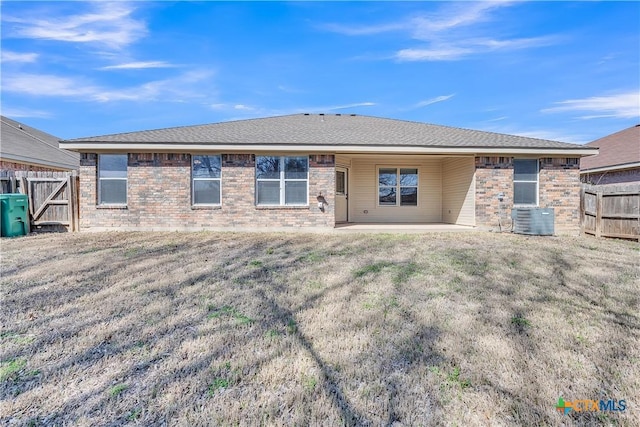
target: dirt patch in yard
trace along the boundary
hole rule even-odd
[[[413,235],[341,235],[198,233],[99,233],[39,235],[2,240],[0,359],[0,421],[5,424],[32,425],[480,425],[638,425],[640,398],[640,256],[638,243],[577,238],[544,238],[481,233]],[[566,416],[555,408],[560,396],[566,401],[589,399],[625,399],[626,411],[569,412]]]

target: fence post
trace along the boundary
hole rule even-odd
[[[29,194],[28,181],[26,177],[20,175],[19,179],[20,187],[20,193],[26,195],[28,200],[28,209],[26,221],[27,233],[31,233],[31,221],[33,213],[33,203]],[[14,188],[14,191],[17,192],[17,189]],[[15,179],[18,180],[17,176]]]
[[[595,236],[600,239],[602,231],[602,224],[603,194],[601,190],[596,190],[596,213]]]
[[[67,190],[69,195],[68,198],[68,207],[67,211],[68,213],[69,227],[69,231],[71,232],[75,231],[75,223],[74,221],[75,217],[73,213],[75,203],[74,202],[74,191],[73,184],[71,176],[67,176]]]
[[[585,231],[584,227],[586,214],[585,211],[585,199],[586,195],[585,193],[585,189],[583,185],[581,185],[580,190],[580,194],[579,215],[580,215],[579,219],[580,235],[583,235]]]
[[[640,244],[640,189],[638,189],[638,194],[637,192],[638,198],[638,203],[635,209],[635,214],[637,217],[638,223],[636,231],[638,237],[638,241]]]
[[[80,193],[79,176],[74,172],[73,176],[74,190],[74,215],[76,227],[75,231],[80,232],[80,202],[79,197],[80,199]]]

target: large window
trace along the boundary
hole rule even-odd
[[[256,205],[308,205],[308,157],[265,156],[256,156]]]
[[[98,203],[105,205],[126,205],[127,201],[127,170],[128,154],[100,154],[98,157]]]
[[[417,206],[418,190],[418,168],[392,168],[382,167],[378,169],[378,202],[380,206]]]
[[[219,205],[221,202],[221,155],[192,155],[192,203],[195,205]]]
[[[538,205],[538,159],[514,159],[514,205]]]

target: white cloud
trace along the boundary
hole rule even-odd
[[[374,106],[378,104],[371,102],[362,102],[360,103],[355,103],[342,105],[332,106],[321,108],[316,108],[313,110],[318,111],[330,111],[337,110],[354,108],[359,107],[363,107]]]
[[[490,12],[495,9],[510,6],[511,2],[501,1],[484,1],[482,2],[458,2],[450,3],[436,12],[413,18],[411,21],[411,28],[416,39],[425,40],[429,40],[437,35],[464,27],[491,20]]]
[[[134,69],[139,69],[162,68],[173,68],[178,66],[162,61],[141,61],[137,62],[132,62],[114,65],[98,68],[101,70],[111,70]]]
[[[541,110],[541,112],[546,113],[569,112],[573,111],[580,112],[590,112],[595,114],[580,116],[581,119],[588,119],[609,117],[620,118],[635,118],[640,117],[640,91],[632,91],[613,95],[597,96],[579,99],[572,99],[554,103],[556,106]]]
[[[422,101],[418,102],[415,106],[415,108],[421,108],[436,103],[445,101],[455,96],[455,94],[451,94],[449,95],[445,95],[436,97]]]
[[[557,43],[557,37],[506,38],[502,39],[486,34],[487,30],[477,25],[494,19],[493,13],[499,9],[512,6],[515,2],[499,1],[489,1],[487,2],[453,2],[447,3],[435,12],[412,17],[396,22],[378,24],[370,26],[354,26],[334,24],[325,25],[323,29],[351,36],[367,36],[392,31],[402,31],[408,33],[412,39],[419,41],[423,45],[400,49],[393,55],[385,57],[403,62],[416,61],[451,61],[463,59],[471,55],[503,51],[533,48]]]
[[[115,90],[101,90],[93,94],[92,98],[101,102],[124,101],[150,101],[159,100],[169,102],[182,102],[187,99],[192,99],[205,98],[210,95],[212,90],[208,93],[201,87],[214,87],[208,82],[214,73],[208,70],[195,70],[167,79],[153,81],[137,86]]]
[[[492,51],[503,50],[513,50],[538,47],[550,45],[556,43],[558,39],[557,37],[547,36],[542,37],[524,38],[519,38],[507,40],[483,39],[468,40],[468,43],[473,46],[485,47]]]
[[[463,40],[451,41],[444,44],[440,43],[433,43],[430,48],[416,48],[402,49],[396,53],[395,58],[400,61],[446,61],[459,60],[472,55],[500,51],[508,51],[546,46],[556,42],[556,38],[548,36],[546,37],[527,38],[504,40],[499,40],[483,38],[470,38]]]
[[[126,88],[112,89],[99,86],[80,78],[63,77],[51,75],[35,74],[19,74],[4,76],[2,90],[8,92],[19,93],[24,95],[54,97],[63,97],[103,102],[126,101],[150,101],[159,100],[169,102],[181,102],[186,99],[195,99],[207,97],[211,94],[202,90],[203,82],[205,87],[213,87],[208,81],[213,76],[213,72],[206,70],[195,70],[167,79],[148,82],[140,85]]]
[[[397,22],[399,23],[394,23],[375,25],[357,25],[327,24],[321,26],[321,28],[328,31],[351,36],[372,35],[391,31],[404,30],[407,28],[407,23],[403,22]]]
[[[242,104],[237,104],[232,107],[236,110],[251,111],[255,110],[253,109],[255,108]]]
[[[400,61],[447,61],[460,59],[474,52],[472,49],[452,46],[453,47],[442,47],[434,49],[402,49],[396,53],[395,58]]]
[[[135,9],[125,2],[78,2],[73,4],[78,8],[88,4],[91,10],[84,13],[56,16],[48,16],[43,13],[26,18],[11,16],[3,16],[3,21],[10,23],[7,33],[12,37],[51,40],[80,43],[93,43],[116,49],[125,47],[147,34],[146,24],[142,21],[136,19],[131,16]]]
[[[493,9],[510,5],[506,1],[485,1],[483,2],[474,2],[452,3],[436,12],[413,17],[395,22],[374,24],[375,25],[354,25],[330,23],[319,27],[328,31],[351,36],[364,36],[396,31],[409,31],[415,39],[429,39],[435,34],[451,30],[455,28],[471,25],[488,19],[488,12]]]
[[[40,54],[34,53],[21,53],[13,52],[5,50],[2,50],[1,55],[1,60],[3,63],[8,62],[19,62],[28,63],[35,62]]]
[[[487,122],[495,122],[504,120],[508,118],[508,116],[501,116],[496,118],[487,120]]]
[[[46,111],[29,109],[19,108],[10,108],[3,107],[2,114],[8,117],[15,118],[49,118],[54,117],[52,113]]]
[[[51,96],[74,97],[90,96],[100,89],[75,79],[50,75],[21,73],[14,75],[4,75],[2,89],[4,91],[37,96]]]

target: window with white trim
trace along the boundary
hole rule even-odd
[[[304,206],[308,205],[308,157],[304,156],[256,156],[256,205],[292,205]]]
[[[524,205],[537,206],[538,202],[538,181],[539,163],[537,159],[514,159],[513,163],[514,167],[513,181],[514,187],[514,205]]]
[[[378,170],[378,202],[379,206],[417,206],[418,190],[418,168],[398,168],[380,167]]]
[[[101,205],[126,205],[127,201],[127,174],[128,154],[98,154],[98,203]]]
[[[192,155],[192,201],[193,205],[220,205],[221,201],[221,155]]]

